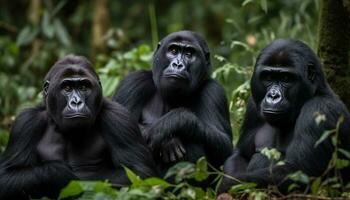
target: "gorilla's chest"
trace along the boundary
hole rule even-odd
[[[55,130],[53,126],[49,126],[42,137],[37,146],[37,151],[40,159],[44,161],[61,161],[67,164],[72,170],[75,175],[80,178],[92,178],[98,175],[98,171],[102,170],[107,167],[110,159],[107,149],[107,145],[103,137],[99,132],[90,130],[89,134],[84,135],[83,133],[80,133],[79,136],[72,139],[69,137],[65,137],[60,133]]]
[[[255,152],[257,152],[261,151],[264,147],[270,148],[274,148],[281,152],[283,155],[290,143],[292,135],[293,135],[293,131],[288,129],[284,130],[270,125],[266,123],[257,129],[254,140],[255,148]]]
[[[98,171],[105,167],[108,160],[108,154],[107,147],[106,143],[104,139],[99,133],[93,136],[84,140],[78,141],[73,141],[75,142],[70,141],[67,143],[66,150],[66,161],[71,167],[73,171],[78,177],[82,178],[92,176]]]
[[[163,101],[159,95],[157,94],[156,93],[154,97],[150,99],[150,101],[146,103],[142,110],[139,120],[139,125],[141,126],[141,130],[150,126],[155,122],[159,120],[167,111],[168,110],[167,106],[165,106]]]

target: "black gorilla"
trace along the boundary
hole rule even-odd
[[[99,79],[89,61],[83,57],[69,55],[55,63],[46,76],[43,92],[45,97],[44,102],[33,108],[27,109],[18,116],[13,126],[8,146],[0,162],[0,199],[22,199],[46,196],[53,198],[57,196],[59,191],[71,180],[75,179],[90,180],[103,180],[107,179],[112,183],[118,186],[128,184],[129,181],[124,172],[122,165],[129,167],[142,177],[154,175],[153,169],[155,165],[151,153],[143,140],[136,121],[132,120],[128,111],[117,103],[111,102],[103,98]]]
[[[227,102],[223,88],[215,81],[209,77],[210,65],[210,56],[208,47],[204,39],[194,32],[188,31],[181,31],[170,34],[160,42],[154,56],[153,67],[152,71],[140,71],[132,73],[122,82],[113,99],[128,108],[138,120],[144,136],[152,150],[157,164],[162,173],[175,163],[182,160],[193,162],[204,155],[213,166],[220,167],[232,152],[231,132]]]
[[[287,39],[281,39],[273,42],[262,51],[256,62],[251,84],[252,97],[249,101],[237,147],[233,154],[225,163],[224,172],[243,181],[256,183],[261,187],[265,187],[269,184],[277,184],[284,192],[291,181],[285,176],[298,170],[302,171],[310,176],[319,176],[325,171],[330,160],[334,149],[329,138],[315,147],[315,143],[319,140],[324,131],[334,129],[341,116],[346,120],[340,125],[339,134],[341,147],[350,150],[350,121],[349,114],[345,106],[333,92],[326,81],[317,57],[307,45],[299,41]],[[269,160],[259,152],[263,147],[276,148],[281,152],[286,164],[282,166],[273,166],[271,174]],[[238,182],[225,178],[221,187],[221,193]],[[318,125],[315,120],[316,113],[326,115],[326,120]],[[344,173],[344,179],[349,179],[350,173]]]

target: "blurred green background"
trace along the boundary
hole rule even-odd
[[[198,32],[206,38],[210,46],[213,65],[213,77],[225,86],[230,104],[232,126],[236,141],[239,126],[244,109],[246,99],[249,94],[249,80],[252,67],[259,51],[271,41],[277,38],[291,37],[302,40],[315,49],[317,40],[317,31],[319,7],[319,1],[315,0],[274,1],[258,0],[235,1],[231,0],[194,0],[164,1],[94,0],[85,1],[81,0],[70,1],[66,0],[26,0],[8,1],[0,1],[0,153],[3,149],[8,139],[8,133],[15,117],[23,108],[34,105],[42,100],[41,91],[44,75],[57,59],[69,53],[84,55],[92,61],[101,78],[105,96],[110,97],[113,93],[119,82],[130,71],[150,68],[153,50],[158,41],[169,33],[185,29],[192,30]]]

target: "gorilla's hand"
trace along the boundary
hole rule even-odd
[[[160,155],[164,163],[176,162],[180,161],[185,156],[186,152],[186,151],[180,139],[176,137],[174,137],[169,140],[165,142],[162,143],[160,150]]]

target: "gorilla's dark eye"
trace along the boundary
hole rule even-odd
[[[292,76],[288,74],[284,74],[283,76],[282,74],[282,80],[281,78],[282,82],[290,82],[294,79],[293,78]]]
[[[63,89],[67,92],[68,92],[72,91],[72,87],[69,85],[65,85]]]
[[[79,90],[83,91],[87,91],[87,86],[85,85],[79,85]]]
[[[186,57],[191,58],[192,56],[192,52],[190,51],[186,51],[185,54]]]
[[[169,48],[169,51],[174,55],[178,54],[178,49],[174,46],[173,46]]]
[[[270,74],[266,74],[265,79],[265,81],[272,81],[273,79],[272,75]]]
[[[262,81],[270,82],[273,81],[273,75],[269,73],[262,73],[261,78]]]

